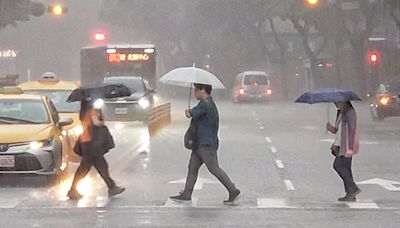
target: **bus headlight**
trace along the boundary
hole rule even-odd
[[[148,108],[150,104],[149,100],[145,97],[141,98],[139,101],[139,105],[144,109]]]

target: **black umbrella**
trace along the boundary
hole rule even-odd
[[[132,92],[130,88],[122,84],[95,84],[97,85],[93,85],[76,89],[71,93],[67,100],[67,102],[75,102],[84,100],[88,98],[97,99],[99,98],[104,99],[110,99],[114,98],[130,96]]]

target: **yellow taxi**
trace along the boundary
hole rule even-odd
[[[51,100],[47,97],[38,95],[24,94],[21,88],[15,87],[5,87],[0,89],[0,174],[43,175],[47,176],[49,181],[59,177],[63,172],[66,166],[62,151],[63,138],[62,134],[63,128],[73,123],[72,118],[60,119],[58,112]]]
[[[67,160],[70,162],[80,162],[80,157],[73,152],[73,148],[80,135],[83,131],[79,117],[80,106],[79,102],[72,103],[68,103],[67,100],[68,97],[73,90],[79,87],[75,82],[71,81],[65,81],[59,80],[55,74],[50,72],[45,72],[42,76],[40,80],[36,81],[29,81],[20,83],[18,86],[20,88],[26,93],[33,94],[37,94],[49,97],[54,104],[58,111],[61,118],[73,118],[73,124],[67,127],[63,132],[66,142],[65,140],[63,151],[66,151]]]

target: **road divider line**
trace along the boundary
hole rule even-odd
[[[276,160],[275,162],[277,167],[280,169],[284,169],[285,168],[283,162],[280,160]]]
[[[290,181],[292,180],[284,180],[285,186],[286,184],[286,189],[289,191],[294,191],[295,189],[295,188],[292,182]]]
[[[272,146],[271,145],[270,150],[272,153],[277,153],[278,152],[276,147]]]
[[[272,143],[272,139],[269,137],[265,137],[266,142],[270,144]]]
[[[264,130],[266,128],[264,126],[260,126],[260,130]]]

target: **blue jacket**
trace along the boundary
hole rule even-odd
[[[209,98],[203,101],[200,101],[198,105],[192,109],[191,108],[191,113],[192,117],[195,122],[196,126],[196,131],[195,135],[197,142],[199,146],[204,146],[209,147],[215,150],[217,150],[219,146],[218,132],[219,128],[219,115],[217,107],[214,101],[211,96]]]

